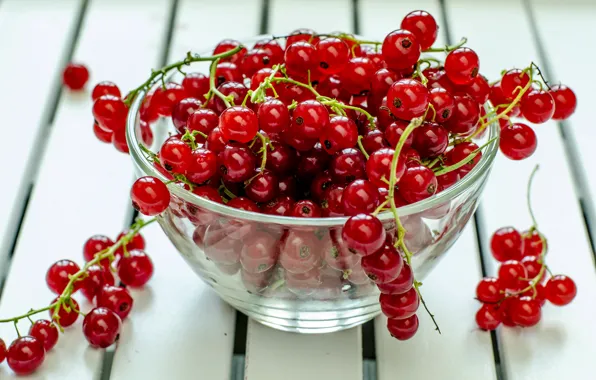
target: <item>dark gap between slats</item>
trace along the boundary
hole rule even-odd
[[[244,314],[236,310],[233,351],[230,375],[231,380],[244,379],[245,361],[247,341],[248,317]],[[271,0],[261,0],[261,11],[259,19],[259,26],[258,30],[259,34],[267,34],[269,31],[269,20],[270,16]]]
[[[168,17],[168,23],[161,49],[161,53],[158,64],[159,68],[167,64],[172,42],[176,17],[177,15],[179,0],[171,0],[171,5]],[[102,363],[98,377],[99,380],[110,380],[114,358],[118,345],[114,347],[112,346],[103,353]],[[128,204],[124,228],[128,228],[135,220],[139,215],[138,211],[132,208],[132,204]],[[119,286],[126,286],[119,282]],[[95,0],[99,2],[103,0]]]
[[[6,235],[7,240],[0,249],[7,249],[6,262],[2,263],[4,268],[0,273],[0,298],[4,289],[4,283],[10,267],[11,260],[15,252],[25,215],[28,208],[31,196],[41,162],[43,156],[49,140],[49,135],[56,112],[62,90],[61,77],[61,68],[72,59],[74,49],[88,5],[88,0],[83,0],[76,16],[77,20],[68,38],[68,46],[60,62],[60,70],[56,72],[51,89],[48,102],[45,108],[45,111],[40,120],[41,126],[37,135],[34,141],[31,155],[28,159],[27,165],[22,174],[19,194],[22,194],[22,198],[16,199],[9,217],[9,226],[13,226],[14,230]]]
[[[473,217],[474,221],[478,246],[481,270],[482,276],[487,276],[487,270],[485,258],[490,256],[486,250],[486,243],[488,240],[488,236],[482,220],[483,220],[482,211],[482,203],[480,203]],[[495,366],[496,376],[498,380],[506,380],[505,372],[503,367],[501,353],[501,346],[499,338],[495,331],[491,331],[491,341]],[[448,0],[439,0],[441,14],[442,28],[446,42],[450,45],[452,42],[452,35],[447,13],[447,4]]]
[[[595,245],[596,237],[596,211],[592,205],[586,180],[587,176],[583,167],[578,153],[575,147],[575,136],[573,130],[566,121],[557,121],[557,125],[562,139],[565,152],[571,173],[575,191],[582,214],[595,265],[596,265],[596,249]],[[553,79],[553,69],[538,29],[536,17],[530,0],[523,0],[522,2],[528,18],[534,41],[540,61],[541,70],[549,81]]]

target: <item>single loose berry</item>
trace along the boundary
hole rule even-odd
[[[250,108],[241,106],[235,106],[227,109],[221,113],[219,127],[225,139],[232,141],[237,141],[243,143],[248,143],[255,137],[258,131],[258,120],[256,115]]]
[[[118,264],[118,275],[120,279],[125,285],[133,287],[142,287],[149,281],[153,274],[154,269],[152,261],[144,251],[140,250],[134,250],[128,253],[130,254],[122,257]]]
[[[371,60],[365,57],[353,57],[348,62],[344,69],[342,70],[340,75],[344,88],[353,95],[360,94],[364,94],[371,90],[371,80],[376,71],[376,67]]]
[[[385,241],[386,233],[381,221],[377,217],[366,214],[359,214],[349,218],[342,228],[342,239],[347,243],[348,247],[356,253],[362,256],[367,256],[373,254],[383,247]]]
[[[27,375],[33,373],[43,362],[45,358],[45,352],[43,342],[32,336],[22,336],[13,341],[8,349],[7,356],[7,362],[10,368],[18,375]]]
[[[50,290],[56,294],[61,294],[67,286],[70,280],[70,277],[80,271],[79,265],[74,262],[70,260],[60,260],[54,263],[48,270],[46,274],[46,282]],[[78,287],[75,282],[75,291]]]
[[[296,73],[300,76],[306,76],[308,72],[314,73],[317,69],[319,63],[318,60],[316,48],[311,44],[305,41],[298,41],[287,45],[284,55],[287,70],[291,73]]]
[[[415,129],[411,135],[413,139],[412,147],[419,153],[422,158],[435,157],[445,152],[449,144],[449,135],[446,129],[440,125],[435,123],[424,122],[422,125]]]
[[[193,72],[191,73],[187,73],[182,82],[182,86],[188,95],[201,101],[205,101],[205,96],[209,90],[210,85],[209,82],[209,77],[204,74],[197,72]]]
[[[81,64],[69,63],[64,70],[63,75],[63,82],[65,86],[72,90],[80,90],[84,87],[87,82],[89,78],[89,73],[88,68]]]
[[[339,184],[346,184],[356,179],[364,178],[365,174],[365,168],[366,160],[363,154],[358,150],[352,148],[348,148],[339,152],[334,155],[329,166],[330,173],[334,179]]]
[[[106,348],[112,345],[118,339],[122,323],[120,317],[112,311],[103,307],[98,307],[91,310],[85,317],[83,323],[83,332],[86,338],[92,347],[101,348]]]
[[[96,305],[99,307],[104,307],[109,309],[116,313],[123,321],[126,318],[132,309],[133,305],[133,299],[128,290],[122,287],[110,285],[105,285],[99,291],[96,298]]]
[[[281,101],[275,98],[271,98],[262,103],[259,107],[257,113],[259,125],[260,129],[268,133],[280,133],[285,131],[288,127],[290,123],[290,115],[287,106]]]
[[[471,49],[464,46],[450,52],[445,59],[445,71],[449,79],[456,85],[465,85],[471,83],[478,74],[479,66],[479,60],[477,54]]]
[[[329,121],[329,113],[326,107],[321,103],[315,100],[308,100],[298,103],[293,112],[292,127],[298,136],[308,139],[318,139],[322,134]]]
[[[59,337],[59,333],[58,329],[54,323],[47,320],[41,319],[32,324],[29,330],[29,335],[32,336],[42,342],[46,353],[48,352],[53,348],[57,342]]]
[[[532,155],[535,151],[537,147],[537,138],[535,133],[532,128],[525,124],[521,123],[516,123],[501,129],[501,135],[499,143],[499,148],[504,155],[513,160],[522,160]]]
[[[188,180],[194,183],[201,184],[206,182],[214,176],[217,172],[217,156],[211,150],[199,148],[192,151],[190,163],[186,175]],[[139,249],[145,248],[143,247]]]
[[[255,177],[251,181],[245,188],[246,196],[256,202],[260,202],[264,203],[268,202],[277,196],[278,192],[278,181],[277,177],[267,170],[265,170]]]
[[[569,304],[575,297],[577,293],[577,289],[575,284],[573,280],[569,277],[564,275],[555,275],[547,281],[546,286],[546,297],[548,301],[555,305],[559,306],[563,306]]]
[[[131,189],[131,196],[133,207],[144,215],[152,216],[160,214],[169,206],[170,200],[170,195],[169,191],[164,183],[156,178],[149,176],[145,176],[136,180]]]
[[[553,85],[549,91],[554,100],[555,104],[555,111],[552,117],[555,120],[563,120],[569,118],[574,112],[576,108],[577,102],[575,94],[570,88],[564,85]]]
[[[197,110],[192,114],[188,118],[186,124],[186,129],[191,132],[196,131],[200,132],[203,134],[208,135],[217,127],[219,123],[219,119],[217,115],[213,110],[203,108]],[[205,137],[200,134],[195,137],[196,141],[202,143],[206,141]]]

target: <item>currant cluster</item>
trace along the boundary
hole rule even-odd
[[[60,331],[74,324],[80,316],[84,317],[82,327],[84,335],[92,347],[99,348],[109,347],[118,339],[123,319],[132,311],[133,299],[126,287],[143,287],[153,275],[153,265],[148,255],[144,251],[146,242],[138,230],[151,222],[138,221],[129,230],[121,232],[115,242],[106,236],[96,235],[89,238],[85,243],[83,249],[83,256],[86,263],[82,268],[73,261],[65,259],[58,261],[51,265],[46,274],[47,287],[58,296],[48,306],[31,310],[25,314],[13,318],[0,320],[0,323],[14,323],[18,337],[7,348],[4,341],[0,338],[0,363],[6,359],[9,366],[17,375],[31,374],[43,363],[45,356],[57,343]],[[73,294],[79,291],[94,307],[87,313],[82,312]],[[17,321],[27,318],[32,323],[27,336],[21,336],[17,326]],[[40,319],[34,322],[30,317],[49,310],[50,320]],[[115,273],[122,286],[116,286]]]
[[[541,310],[547,300],[552,304],[558,306],[563,306],[568,304],[575,298],[577,290],[574,281],[566,275],[553,275],[546,264],[547,242],[545,237],[538,229],[530,206],[529,209],[534,223],[532,227],[521,233],[513,227],[503,227],[494,232],[491,238],[490,245],[493,257],[501,263],[498,272],[498,277],[485,277],[478,284],[476,290],[476,298],[483,304],[476,314],[477,325],[484,330],[494,330],[501,324],[508,326],[532,327],[540,321],[542,314]],[[533,174],[529,181],[531,185]]]

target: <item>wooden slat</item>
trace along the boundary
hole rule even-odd
[[[553,272],[569,274],[576,282],[579,289],[576,300],[569,307],[559,308],[547,304],[543,309],[543,319],[537,327],[528,329],[501,328],[499,332],[504,352],[504,366],[508,380],[566,378],[573,374],[581,375],[593,371],[593,358],[596,329],[592,322],[595,318],[596,280],[593,261],[573,186],[570,172],[557,126],[552,121],[535,127],[538,138],[538,149],[532,157],[524,161],[516,162],[498,157],[484,195],[481,207],[485,218],[484,223],[488,235],[501,226],[512,225],[523,230],[531,225],[525,202],[526,183],[533,166],[539,163],[541,168],[535,180],[533,203],[540,228],[548,238],[549,251],[548,262]],[[478,52],[480,59],[480,71],[492,79],[498,78],[501,69],[526,66],[532,60],[540,65],[527,17],[520,1],[486,2],[480,7],[477,2],[469,0],[451,0],[447,2],[450,27],[455,38],[465,35],[469,37],[469,46]],[[578,29],[576,35],[568,35],[567,44],[575,38],[579,47],[580,41],[589,41]],[[580,22],[576,19],[569,19],[567,31],[573,30]],[[561,74],[582,69],[570,63]],[[496,266],[491,258],[492,268],[491,273],[495,273]],[[551,56],[562,54],[551,50]],[[563,16],[557,13],[559,21]]]
[[[442,336],[437,333],[430,318],[422,308],[418,313],[420,320],[420,328],[416,336],[407,342],[400,342],[391,337],[386,329],[386,319],[380,316],[375,322],[376,345],[378,376],[379,380],[388,380],[398,378],[411,378],[430,379],[434,378],[481,379],[494,379],[496,375],[490,336],[475,329],[474,318],[478,305],[473,299],[475,286],[481,276],[478,250],[474,227],[469,225],[455,245],[424,282],[422,291],[426,301],[435,315],[442,330]],[[361,16],[362,34],[367,37],[381,39],[389,32],[400,27],[401,18],[412,10],[423,9],[433,14],[442,29],[443,28],[439,4],[433,0],[396,2],[385,0],[361,2]],[[444,44],[443,33],[439,33],[437,45]]]
[[[351,380],[362,379],[361,327],[342,332],[315,336],[307,336],[286,333],[261,326],[257,322],[250,320],[248,327],[246,370],[245,375],[247,380],[270,380],[277,379],[281,376],[286,380],[297,380],[308,379],[313,380],[334,379]],[[336,31],[352,31],[351,1],[345,0],[335,0],[316,3],[316,9],[306,3],[289,0],[272,0],[269,21],[270,33],[278,35],[286,34],[298,28],[305,27],[311,28],[320,33]]]
[[[136,303],[144,305],[143,310],[137,309],[123,335],[115,356],[111,376],[111,380],[126,380],[139,378],[152,379],[195,379],[226,380],[230,379],[234,333],[235,311],[221,300],[188,266],[158,226],[152,225],[146,234],[148,250],[154,261],[156,271],[149,291],[133,291]],[[182,0],[178,5],[168,61],[180,60],[189,50],[199,53],[210,53],[217,42],[224,38],[242,39],[258,34],[260,11],[260,2],[237,0],[222,2]],[[143,73],[148,73],[149,66],[146,62]],[[208,64],[201,66],[207,74]]]
[[[132,172],[131,158],[118,152],[110,145],[100,143],[93,135],[90,90],[80,94],[64,93],[57,112],[56,119],[48,143],[16,250],[0,307],[0,315],[6,316],[19,314],[33,307],[49,304],[53,297],[44,282],[46,269],[57,259],[68,258],[82,262],[82,245],[89,236],[99,233],[115,236],[122,228],[130,202],[128,195]],[[158,0],[145,3],[141,8],[138,3],[115,0],[98,0],[90,2],[73,59],[85,63],[90,69],[92,77],[90,84],[106,79],[114,80],[124,89],[130,88],[144,78],[150,66],[155,65],[160,58],[170,0]],[[34,378],[68,379],[92,379],[99,373],[103,352],[89,348],[82,334],[80,320],[64,334]],[[0,335],[9,341],[16,336],[11,326],[2,325]],[[143,309],[141,301],[133,314],[160,313],[159,309],[149,308]],[[62,20],[46,15],[53,27],[58,27]],[[21,331],[26,332],[28,323],[23,321]],[[1,375],[2,379],[12,377],[5,366],[6,376]],[[27,93],[35,93],[33,84]],[[127,323],[126,329],[132,329],[132,325]],[[135,330],[136,335],[142,335],[141,331]],[[44,66],[37,61],[40,70]],[[37,6],[46,2],[36,2]]]
[[[591,21],[596,15],[596,3],[584,0],[575,0],[565,3],[564,7],[561,3],[548,0],[540,0],[531,2],[542,42],[547,54],[552,77],[550,82],[567,84],[574,90],[578,99],[578,107],[575,114],[566,122],[564,131],[568,145],[572,146],[573,153],[571,158],[576,160],[571,164],[578,166],[580,179],[579,184],[580,188],[590,220],[593,240],[596,240],[596,170],[592,164],[596,161],[596,152],[592,143],[596,140],[596,130],[591,127],[593,118],[591,114],[592,110],[591,104],[596,98],[593,92],[591,80],[586,80],[585,74],[590,67],[590,60],[585,57],[578,59],[578,53],[577,49],[583,46],[584,41],[590,41],[596,38],[596,28]]]
[[[45,141],[43,130],[51,111],[62,66],[70,47],[70,42],[82,4],[82,0],[63,0],[48,2],[41,2],[33,0],[4,0],[0,5],[0,51],[3,57],[0,61],[0,70],[4,90],[0,95],[0,114],[4,116],[3,140],[13,142],[6,145],[0,152],[0,160],[5,163],[2,173],[4,185],[1,191],[0,205],[0,281],[4,278],[8,266],[7,259],[18,225],[39,158],[38,151]]]

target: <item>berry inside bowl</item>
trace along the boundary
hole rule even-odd
[[[209,89],[209,75],[177,73],[139,92],[131,105],[126,130],[127,142],[139,176],[152,176],[166,183],[171,195],[169,207],[157,217],[160,225],[191,268],[228,303],[263,324],[286,331],[312,333],[339,331],[364,323],[380,313],[379,294],[384,313],[392,318],[408,318],[415,312],[419,301],[412,281],[423,279],[453,244],[472,215],[497,152],[499,128],[497,122],[487,126],[488,133],[467,146],[437,129],[437,124],[419,121],[410,143],[422,157],[404,154],[404,172],[394,191],[399,221],[405,232],[402,240],[409,254],[393,246],[400,234],[394,213],[379,207],[388,197],[387,179],[374,171],[388,162],[410,123],[392,118],[386,100],[361,95],[345,97],[351,91],[360,93],[363,82],[351,76],[344,85],[338,85],[343,75],[328,74],[329,64],[319,63],[317,74],[303,79],[290,63],[304,52],[285,54],[286,74],[309,87],[286,82],[260,92],[255,82],[278,77],[276,72],[258,70],[284,61],[284,44],[271,43],[273,36],[260,36],[242,43],[250,49],[243,58],[235,55],[214,67],[212,81],[217,89],[208,102],[204,96]],[[434,145],[424,142],[431,138],[445,138],[456,145],[448,149],[458,164],[482,145],[482,154],[459,166],[461,170],[440,175],[442,164]],[[337,132],[354,123],[363,139],[345,142],[347,138],[321,137],[307,118],[318,118],[321,112]],[[375,228],[366,218],[380,222],[382,242],[372,253],[362,246],[356,255],[354,245],[365,227]],[[368,76],[364,85],[371,91],[400,91],[392,86],[378,90],[378,79],[399,75],[394,71],[374,66],[374,77]],[[350,58],[349,65],[364,66],[379,64],[380,54],[368,49],[352,49],[363,57]],[[273,115],[280,105],[293,122],[280,134],[270,131],[280,127]],[[192,153],[201,170],[189,170],[178,161],[184,150]],[[209,72],[209,61],[184,65],[184,73]],[[267,122],[268,131],[254,137],[252,114]],[[362,206],[371,196],[379,213],[373,218],[374,208],[363,215]],[[233,42],[221,42],[214,54],[234,48]],[[295,44],[294,49],[310,49],[309,38]],[[270,113],[260,113],[258,103],[269,102]],[[368,108],[372,121],[353,107]],[[300,135],[284,136],[289,127],[301,131]],[[238,106],[230,109],[216,91]],[[474,130],[457,131],[460,140]],[[198,133],[185,133],[191,122],[194,128]],[[319,95],[309,92],[315,81]],[[403,78],[414,87],[419,81]],[[432,96],[444,97],[442,88]],[[349,219],[341,213],[360,214]],[[435,111],[434,118],[447,117]],[[416,112],[413,104],[405,112]],[[344,97],[340,106],[335,100]],[[167,116],[156,122],[158,115]]]

